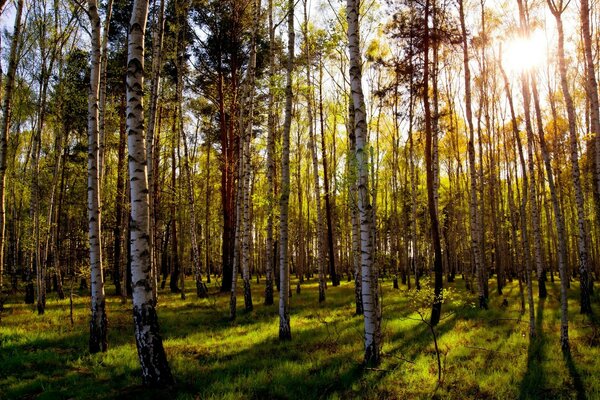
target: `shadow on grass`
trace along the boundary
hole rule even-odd
[[[176,387],[165,390],[148,390],[139,384],[140,369],[130,357],[135,357],[135,344],[128,311],[119,312],[119,323],[109,329],[109,351],[104,355],[88,355],[87,350],[87,318],[80,319],[73,329],[61,334],[40,335],[5,337],[0,354],[0,399],[36,398],[125,398],[153,399],[222,397],[237,398],[318,398],[351,391],[354,384],[361,379],[364,371],[360,363],[360,341],[356,341],[355,318],[328,317],[328,322],[321,321],[317,311],[303,303],[301,307],[295,307],[296,312],[304,314],[311,310],[311,315],[302,315],[305,324],[293,332],[293,341],[281,343],[274,338],[262,339],[239,348],[223,345],[216,341],[212,348],[197,342],[176,341],[166,344],[169,360],[177,381]],[[227,332],[240,326],[250,333],[261,324],[276,318],[276,308],[258,305],[253,313],[241,313],[237,321],[232,323],[227,320],[220,303],[214,309],[209,303],[181,302],[164,295],[164,302],[159,308],[161,331],[165,339],[185,338],[200,332],[208,334],[240,335],[239,330]],[[40,318],[50,330],[55,329],[60,320],[48,318],[49,314]],[[341,307],[343,293],[330,297],[331,307]],[[109,314],[109,320],[113,320],[116,312]],[[78,305],[79,312],[85,305]]]
[[[577,395],[577,400],[586,400],[587,398],[582,380],[578,370],[575,365],[574,361],[570,352],[566,352],[568,353],[563,354],[567,368],[568,368],[569,374],[573,381],[573,385],[576,391]]]
[[[552,397],[551,393],[547,393],[545,388],[546,384],[545,376],[543,368],[543,360],[546,344],[546,339],[543,330],[543,322],[545,299],[539,298],[536,320],[536,336],[529,339],[527,359],[527,368],[520,385],[520,390],[519,399],[531,399],[548,398]]]

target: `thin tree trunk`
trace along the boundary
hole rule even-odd
[[[15,83],[15,77],[18,61],[17,54],[20,39],[21,23],[21,18],[24,0],[18,0],[16,7],[16,15],[11,43],[8,68],[2,103],[2,119],[0,122],[0,292],[2,291],[3,285],[4,263],[4,255],[6,223],[5,189],[6,185],[7,153],[7,144],[10,127],[12,110],[12,95]]]
[[[551,6],[551,10],[556,19],[558,35],[558,57],[561,87],[563,95],[566,104],[569,130],[569,135],[571,170],[575,194],[577,217],[578,237],[577,235],[580,284],[580,311],[587,314],[592,313],[589,286],[588,255],[586,241],[587,236],[585,222],[584,200],[580,172],[578,152],[578,140],[576,128],[576,113],[567,78],[567,68],[564,51],[564,35],[561,15],[564,10],[562,6],[562,0],[558,7],[554,6],[549,2]],[[561,323],[561,343],[564,350],[568,343],[568,326],[566,323],[566,309],[563,309],[565,321]],[[596,89],[596,109],[598,108],[597,91]],[[594,136],[597,144],[600,140],[598,136]],[[593,83],[588,76],[588,86]],[[562,285],[563,278],[561,275],[561,291],[563,290]],[[588,1],[582,0],[582,7]],[[582,9],[582,19],[584,11]],[[585,26],[584,28],[584,38],[585,36]],[[581,25],[585,25],[584,21]]]
[[[596,209],[597,219],[600,219],[600,109],[597,78],[595,68],[597,61],[597,54],[594,60],[591,26],[590,28],[590,5],[588,0],[580,0],[580,10],[581,34],[583,37],[583,50],[585,58],[585,72],[586,84],[585,89],[589,103],[590,131],[595,146],[593,159],[595,168],[594,172],[596,197]],[[592,308],[588,305],[591,286],[588,275],[587,269],[584,274],[580,277],[582,286],[581,289],[581,313],[590,313]],[[560,8],[562,12],[566,6]],[[582,265],[579,266],[581,271]]]
[[[292,115],[292,103],[293,99],[292,80],[292,76],[294,68],[294,50],[295,42],[294,19],[294,0],[288,0],[287,14],[288,32],[288,53],[286,69],[285,110],[285,115],[282,140],[281,183],[280,212],[280,252],[279,256],[280,280],[279,313],[280,318],[279,331],[279,340],[291,340],[291,331],[289,309],[289,277],[288,254],[288,215],[290,191],[290,168],[289,164],[290,152],[290,135]]]
[[[165,18],[164,17],[165,0],[160,0],[158,15],[155,21],[154,28],[152,33],[153,37],[152,60],[151,71],[149,116],[148,123],[146,146],[146,162],[148,173],[148,184],[150,193],[149,206],[150,219],[149,222],[149,242],[151,270],[151,277],[153,301],[157,303],[158,277],[157,255],[155,243],[157,236],[156,224],[157,206],[157,202],[156,195],[158,186],[156,183],[155,158],[155,140],[157,115],[160,86],[160,75],[162,64],[162,54]],[[160,130],[160,123],[158,127]]]
[[[529,191],[529,187],[528,173],[523,151],[521,140],[508,79],[501,63],[499,67],[504,83],[505,90],[509,105],[511,117],[511,122],[514,138],[517,144],[518,153],[521,166],[521,170],[523,185],[523,196],[520,195],[518,181],[516,184],[517,194],[517,198],[520,202],[519,212],[520,214],[522,244],[523,250],[523,255],[525,266],[525,275],[528,292],[527,297],[530,321],[529,326],[531,339],[536,336],[535,315],[531,277],[531,267],[529,239],[527,231],[526,204]],[[524,300],[521,280],[521,276],[518,277],[522,304],[522,311],[524,311]],[[525,112],[530,112],[527,105]],[[515,172],[515,177],[519,175]]]
[[[430,322],[432,326],[436,326],[439,322],[441,314],[443,281],[441,242],[440,237],[436,195],[435,179],[436,167],[434,167],[433,154],[434,150],[437,154],[437,149],[433,150],[432,147],[433,136],[438,134],[433,131],[429,95],[429,76],[430,72],[429,59],[430,36],[429,31],[429,12],[430,2],[427,0],[425,4],[424,62],[423,75],[424,86],[423,91],[423,102],[425,118],[425,132],[426,138],[425,149],[426,181],[431,233],[434,251],[434,272],[435,276],[434,291],[435,298],[433,302]]]
[[[459,0],[459,6],[460,22],[462,34],[463,60],[465,84],[465,105],[469,136],[468,145],[468,153],[470,177],[470,201],[469,205],[470,221],[471,245],[477,278],[478,284],[479,307],[487,310],[487,299],[485,295],[485,283],[483,259],[481,252],[481,245],[480,240],[481,236],[479,222],[479,209],[477,199],[478,184],[477,183],[477,174],[475,162],[474,135],[471,95],[471,77],[469,63],[469,56],[464,11],[464,0]]]
[[[180,274],[182,273],[178,251],[179,245],[177,227],[178,222],[177,213],[177,178],[176,171],[177,167],[176,150],[179,145],[179,138],[177,124],[177,111],[174,109],[173,116],[173,122],[171,150],[171,188],[170,211],[170,219],[171,223],[170,228],[171,241],[170,260],[170,277],[169,286],[171,293],[180,293],[179,282]]]
[[[101,45],[100,41],[101,35],[101,23],[98,11],[97,0],[88,0],[88,9],[91,25],[91,60],[90,87],[88,97],[88,187],[87,191],[88,197],[88,211],[91,281],[91,312],[89,350],[93,353],[107,351],[107,319],[105,307],[105,297],[102,258],[101,226],[100,191],[100,169],[102,168],[100,156],[98,123],[99,113],[99,87],[101,60]]]
[[[108,43],[110,23],[111,22],[114,0],[109,0],[106,6],[100,54],[100,67],[99,90],[99,120],[98,125],[99,137],[98,141],[99,151],[99,186],[101,191],[104,176],[105,154],[105,147],[106,141],[105,137],[106,105],[108,55]]]
[[[249,65],[247,71],[245,92],[247,93],[246,104],[247,111],[245,119],[243,111],[240,113],[241,127],[243,134],[243,139],[241,144],[243,153],[242,162],[244,163],[241,188],[243,190],[241,198],[243,202],[242,207],[242,243],[241,266],[244,285],[244,300],[245,310],[248,312],[253,310],[253,306],[250,277],[250,235],[252,229],[250,219],[250,206],[251,146],[254,111],[254,98],[255,82],[256,60],[256,37],[258,28],[260,11],[258,2],[253,0],[253,26],[251,38],[251,44]]]
[[[117,296],[121,296],[123,292],[122,285],[123,277],[121,273],[121,269],[123,237],[123,228],[124,206],[126,199],[126,182],[125,157],[127,137],[126,132],[126,126],[125,109],[126,105],[125,92],[121,97],[119,139],[117,165],[117,182],[115,206],[114,246],[113,267],[113,280]]]
[[[349,178],[351,183],[349,196],[352,213],[352,256],[355,290],[355,311],[356,315],[363,315],[362,282],[360,247],[360,225],[358,205],[357,173],[356,154],[355,117],[354,105],[351,98],[349,104],[348,116],[349,154],[351,160]]]
[[[269,0],[268,4],[269,44],[269,69],[268,73],[269,79],[268,102],[267,106],[268,110],[267,157],[267,182],[268,198],[266,247],[265,288],[265,305],[273,305],[273,269],[274,263],[273,224],[274,194],[273,190],[275,176],[274,178],[275,124],[274,95],[275,53],[275,30],[273,20],[273,0]]]
[[[320,119],[321,141],[322,156],[323,170],[325,209],[327,229],[327,242],[329,257],[329,269],[330,277],[333,286],[339,286],[339,279],[336,270],[334,244],[333,232],[332,209],[330,195],[330,190],[328,170],[327,153],[325,142],[325,126],[324,121],[325,117],[323,111],[322,80],[322,62],[320,62],[319,97],[319,111]]]
[[[314,187],[317,213],[316,228],[318,252],[317,264],[318,278],[319,276],[318,295],[319,303],[325,301],[325,272],[324,274],[326,251],[324,239],[323,224],[324,219],[323,210],[321,203],[321,191],[319,181],[319,168],[314,128],[313,99],[312,86],[310,45],[307,44],[306,52],[307,62],[306,70],[307,88],[308,92],[307,97],[307,109],[309,136],[309,145],[311,153],[313,172]],[[305,43],[309,43],[308,32],[307,1],[304,1],[304,24],[303,28],[305,39]]]

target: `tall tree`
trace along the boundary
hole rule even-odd
[[[426,181],[431,233],[434,251],[434,270],[435,278],[434,291],[435,297],[432,308],[431,321],[431,325],[437,325],[440,319],[442,302],[440,296],[442,295],[443,283],[442,257],[438,213],[437,208],[435,180],[434,159],[434,152],[437,153],[437,149],[432,149],[433,136],[438,134],[433,132],[429,93],[430,66],[429,64],[430,34],[429,29],[430,1],[425,1],[424,47],[423,86],[423,99],[425,130],[426,137],[425,150],[426,172]]]
[[[359,20],[360,0],[347,0],[347,18],[348,28],[347,33],[350,58],[350,80],[352,99],[352,104],[354,111],[354,127],[356,142],[356,150],[355,154],[358,172],[357,194],[360,223],[360,242],[362,289],[362,300],[364,316],[365,336],[365,363],[371,365],[379,365],[381,358],[381,311],[379,301],[378,278],[373,264],[371,242],[371,230],[372,218],[370,195],[368,188],[369,179],[368,162],[368,151],[366,139],[367,130],[364,97],[362,86],[362,65],[360,47]]]
[[[317,253],[317,267],[319,284],[318,297],[320,302],[325,301],[325,275],[324,271],[325,261],[325,247],[323,231],[323,222],[324,220],[323,209],[321,205],[321,193],[319,179],[319,168],[314,128],[314,123],[313,104],[314,100],[312,88],[311,61],[311,45],[309,37],[309,28],[307,6],[306,0],[304,2],[304,16],[303,33],[305,42],[307,95],[306,97],[307,105],[308,128],[309,134],[309,144],[312,161],[314,187],[316,202],[316,226],[317,244],[318,248]]]
[[[3,96],[2,105],[2,114],[0,124],[0,292],[3,287],[5,235],[6,219],[5,193],[6,181],[7,155],[7,144],[11,121],[13,92],[15,85],[15,77],[17,68],[18,60],[17,54],[21,35],[21,19],[24,0],[17,0],[16,11],[14,27],[10,47],[9,62]],[[4,9],[3,5],[0,10]]]
[[[274,303],[273,296],[273,268],[275,264],[273,232],[273,209],[275,170],[274,154],[275,150],[275,123],[274,94],[275,90],[274,86],[275,64],[275,30],[273,18],[273,0],[269,0],[268,5],[269,50],[268,51],[269,64],[268,73],[269,83],[267,105],[268,111],[267,154],[267,192],[268,205],[266,242],[265,273],[266,277],[265,282],[265,305],[271,305]]]
[[[471,73],[469,64],[470,60],[464,9],[464,0],[459,0],[459,11],[462,36],[463,63],[465,86],[465,107],[468,131],[469,136],[468,143],[468,154],[470,178],[470,200],[469,205],[471,242],[471,246],[477,279],[478,284],[479,308],[487,308],[487,300],[484,289],[485,285],[484,263],[481,252],[480,233],[481,226],[478,224],[480,212],[477,199],[477,175],[475,163],[474,132],[472,109],[471,82]]]
[[[107,350],[107,319],[105,307],[104,279],[103,274],[101,232],[100,187],[100,177],[101,159],[99,147],[99,130],[98,126],[99,110],[99,95],[101,56],[101,23],[98,11],[97,0],[88,0],[88,11],[91,24],[91,59],[90,84],[88,98],[88,211],[90,254],[91,282],[91,311],[89,348],[92,353]]]
[[[286,67],[285,112],[282,140],[281,181],[280,214],[280,253],[279,257],[280,279],[279,308],[280,323],[279,326],[279,340],[291,340],[291,331],[289,309],[289,281],[288,238],[289,224],[288,217],[290,190],[290,136],[292,116],[292,105],[293,97],[292,82],[294,67],[294,54],[295,42],[294,19],[294,0],[288,0],[287,5],[288,40],[287,47],[288,53]]]
[[[591,133],[595,146],[594,161],[595,169],[594,174],[597,194],[596,203],[596,208],[597,216],[600,220],[600,108],[595,60],[597,62],[597,55],[594,59],[592,29],[590,23],[590,4],[589,0],[580,0],[580,9],[581,35],[583,38],[583,47],[585,62],[585,76],[586,82],[585,89],[589,103],[589,112]],[[582,287],[582,304],[581,311],[589,314],[588,306],[583,304],[588,300],[583,298],[589,296],[590,287]],[[591,283],[582,281],[582,284],[588,285]]]
[[[131,234],[131,270],[133,285],[133,313],[136,341],[144,384],[151,386],[163,386],[172,384],[173,380],[167,360],[159,330],[158,319],[152,295],[151,266],[148,243],[149,237],[149,221],[148,188],[144,131],[143,83],[144,75],[144,42],[148,11],[148,0],[134,0],[129,26],[127,72],[127,124],[129,159],[129,171],[131,206],[130,228]]]
[[[570,151],[571,171],[575,194],[575,199],[577,214],[577,225],[578,233],[577,237],[580,284],[580,307],[581,313],[592,313],[589,286],[588,255],[583,190],[581,182],[578,151],[578,140],[576,127],[577,119],[573,99],[571,94],[567,77],[567,65],[564,50],[564,35],[561,15],[566,8],[562,3],[556,4],[549,0],[550,7],[557,23],[558,41],[558,58],[561,87],[566,106],[568,122]],[[568,335],[565,326],[561,326],[561,342],[565,339],[568,346]],[[582,20],[584,40],[585,42],[585,25],[583,8],[588,1],[582,0]],[[591,101],[590,105],[592,109],[591,116],[593,121],[593,95],[587,91]],[[586,72],[587,85],[594,85],[595,78],[590,79]],[[596,111],[598,108],[597,89],[593,89],[596,93]],[[597,143],[598,136],[594,137]],[[592,130],[595,127],[592,122]]]

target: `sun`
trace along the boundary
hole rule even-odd
[[[507,70],[516,73],[533,70],[545,64],[547,60],[547,43],[545,35],[542,31],[537,30],[526,37],[520,36],[516,36],[503,43],[502,63]]]

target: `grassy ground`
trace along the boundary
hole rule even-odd
[[[275,306],[262,306],[263,285],[254,285],[255,310],[250,314],[243,312],[243,298],[239,295],[237,322],[227,321],[228,295],[218,293],[211,287],[211,299],[197,300],[190,288],[186,301],[180,300],[179,295],[164,293],[160,295],[159,318],[168,358],[177,382],[176,388],[160,391],[142,388],[132,326],[131,303],[122,304],[120,299],[110,296],[107,303],[109,323],[109,352],[91,355],[87,352],[89,301],[85,295],[76,298],[74,325],[69,322],[69,300],[60,301],[50,295],[45,316],[38,316],[33,308],[12,297],[5,306],[0,325],[0,399],[38,398],[43,399],[167,398],[190,399],[301,399],[334,398],[411,399],[416,398],[485,399],[600,398],[600,336],[597,326],[578,313],[577,291],[572,291],[569,302],[572,357],[565,360],[559,348],[558,283],[549,284],[549,298],[535,304],[539,335],[535,341],[529,341],[527,315],[520,316],[517,283],[506,287],[504,298],[492,294],[489,311],[481,311],[467,304],[443,306],[451,311],[437,328],[443,364],[443,381],[438,388],[436,357],[429,329],[411,313],[406,290],[392,290],[390,281],[383,281],[383,303],[384,359],[377,370],[362,369],[362,318],[353,315],[353,283],[343,282],[340,288],[328,288],[326,304],[318,306],[316,282],[304,284],[301,295],[294,292],[291,302],[292,342],[281,343],[277,341],[278,319]],[[457,298],[475,298],[465,292],[463,280],[457,279],[454,289]],[[594,311],[599,312],[597,294],[594,300]],[[505,296],[509,307],[500,307]]]

